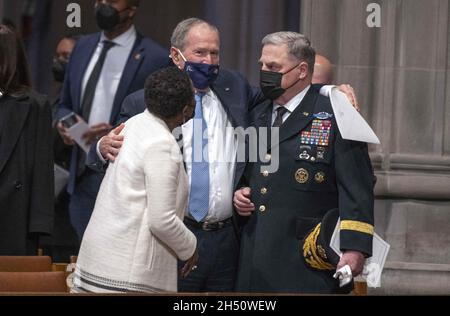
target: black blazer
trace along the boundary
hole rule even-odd
[[[51,107],[44,97],[30,91],[19,97],[4,96],[0,101],[0,117],[4,119],[0,127],[0,255],[36,255],[38,236],[42,234],[51,234],[53,223],[54,211],[53,207],[54,187],[52,139],[52,122]]]
[[[123,100],[128,95],[144,87],[145,79],[153,72],[169,65],[168,52],[158,44],[152,40],[137,33],[136,39],[124,69],[122,75],[115,97],[109,123],[114,125],[117,120]],[[81,99],[82,81],[90,61],[101,38],[101,33],[96,33],[85,36],[78,41],[71,55],[63,85],[60,104],[57,113],[57,119],[60,119],[69,113],[74,112],[78,114],[82,114]],[[70,168],[70,176],[68,186],[68,192],[72,195],[75,188],[79,158],[78,150],[78,146],[74,146],[72,152]],[[98,192],[90,192],[95,196]]]

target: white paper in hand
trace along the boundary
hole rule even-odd
[[[375,233],[373,237],[373,247],[372,256],[366,260],[362,274],[362,277],[366,280],[368,287],[376,288],[381,286],[381,276],[386,260],[390,247],[390,245],[383,240],[379,235]]]
[[[82,135],[83,135],[89,130],[89,126],[88,125],[85,121],[81,120],[79,120],[79,121],[68,129],[68,133],[75,142],[87,153],[89,152],[90,145],[89,145],[82,139]]]
[[[331,103],[338,127],[343,139],[377,144],[381,144],[377,136],[369,125],[355,108],[351,104],[346,95],[335,87],[331,89],[330,98]]]
[[[63,168],[56,164],[54,164],[54,176],[55,198],[59,196],[59,195],[65,187],[67,185],[69,177],[69,172]]]
[[[366,259],[362,274],[362,278],[367,282],[368,287],[376,288],[381,286],[381,276],[386,260],[388,253],[389,253],[390,245],[381,238],[378,234],[374,233],[373,242],[372,257]],[[340,228],[340,219],[337,223],[330,242],[330,246],[341,258],[342,254],[340,250]]]

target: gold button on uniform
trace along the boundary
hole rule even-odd
[[[261,194],[265,195],[268,191],[267,188],[262,188],[261,190]]]
[[[272,155],[268,154],[265,156],[265,159],[268,163],[271,159],[271,156]]]
[[[266,211],[266,207],[263,205],[262,204],[259,208],[260,213],[261,212],[265,212]]]
[[[269,176],[269,172],[266,170],[262,172],[262,174],[264,177],[268,177]]]

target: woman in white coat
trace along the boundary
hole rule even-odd
[[[181,273],[186,274],[195,267],[198,256],[196,250],[196,239],[192,232],[182,223],[188,196],[188,180],[184,167],[181,153],[172,131],[186,121],[193,117],[195,103],[192,85],[186,73],[173,67],[154,72],[147,80],[145,87],[145,98],[147,109],[141,114],[135,116],[127,121],[122,133],[126,140],[116,160],[108,168],[100,189],[93,213],[82,241],[75,272],[73,292],[113,293],[118,292],[177,292],[177,259],[188,261]]]

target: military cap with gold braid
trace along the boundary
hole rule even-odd
[[[312,268],[319,270],[335,270],[340,259],[339,257],[330,246],[330,242],[337,223],[339,219],[339,209],[332,209],[326,213],[321,222],[314,227],[304,239],[303,244],[303,254],[306,264]],[[340,225],[340,231],[349,231],[356,232],[358,235],[362,233],[368,236],[371,241],[374,232],[374,228],[372,224],[357,221],[347,220],[341,220]],[[361,251],[367,256],[371,256],[371,246],[370,249],[366,247],[364,250],[360,249],[354,249]]]

